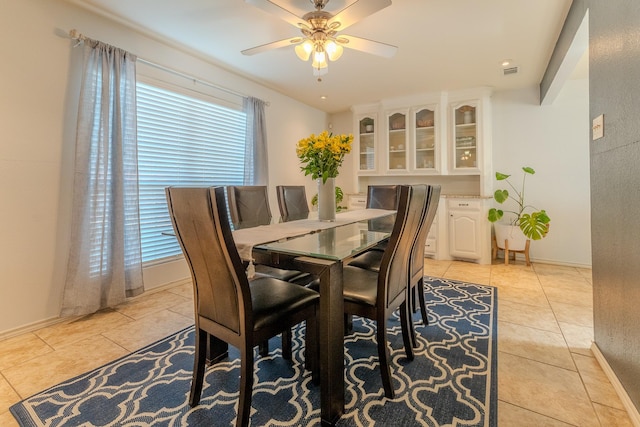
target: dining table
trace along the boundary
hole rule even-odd
[[[312,213],[310,218],[234,230],[233,237],[241,258],[251,263],[268,265],[285,269],[292,269],[313,274],[319,278],[320,305],[319,310],[320,384],[321,425],[335,425],[343,414],[345,409],[343,266],[356,256],[389,238],[396,211],[377,209],[364,209],[337,213],[335,221],[329,222],[319,221]]]

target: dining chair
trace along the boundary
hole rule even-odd
[[[234,229],[239,229],[271,224],[271,214],[266,186],[227,186],[226,190],[229,213]],[[294,270],[285,270],[263,265],[255,265],[255,273],[258,275],[265,275],[288,281],[307,274]]]
[[[313,290],[270,277],[261,277],[248,281],[229,226],[223,188],[189,188],[167,187],[166,192],[170,215],[174,230],[190,269],[193,283],[195,314],[195,358],[189,400],[189,405],[193,407],[199,404],[204,379],[207,342],[226,343],[238,348],[241,359],[239,397],[236,426],[245,426],[249,423],[254,375],[254,346],[302,322],[306,321],[305,365],[319,377],[319,365],[317,315],[319,300],[319,294]]]
[[[399,190],[400,186],[398,185],[369,185],[367,189],[366,208],[373,209],[378,209],[395,210],[398,205]],[[370,220],[369,228],[382,230],[391,229],[393,225],[392,218],[389,217]],[[385,251],[386,241],[384,241],[371,248],[372,250]]]
[[[306,219],[309,213],[309,208],[306,196],[305,186],[290,186],[281,185],[276,186],[276,190],[280,214],[283,221],[288,221],[296,219]]]
[[[226,188],[229,212],[234,229],[238,229],[270,224],[272,218],[268,198],[268,191],[267,186],[227,186]]]
[[[376,334],[379,362],[384,390],[386,397],[393,398],[395,394],[391,378],[387,340],[386,322],[395,310],[399,310],[404,347],[407,359],[414,360],[413,345],[409,328],[410,315],[407,303],[408,296],[409,266],[412,246],[422,218],[428,194],[426,185],[416,185],[412,186],[401,186],[399,190],[399,199],[395,221],[387,246],[383,254],[379,272],[348,265],[343,267],[344,300],[345,314],[360,316],[374,320],[377,325]]]
[[[416,311],[419,304],[423,325],[428,325],[428,314],[424,297],[424,268],[425,246],[426,238],[433,222],[438,207],[441,190],[441,185],[429,185],[427,188],[427,196],[421,220],[412,245],[409,266],[410,264],[410,270],[408,278],[408,287],[411,311]],[[372,250],[364,253],[352,260],[349,265],[378,272],[382,262],[383,252],[376,250]],[[415,334],[415,330],[412,323],[410,328],[413,346],[416,346]]]
[[[399,185],[368,185],[367,191],[366,208],[394,210],[397,208],[399,197]]]
[[[419,305],[424,326],[428,325],[428,319],[425,299],[424,282],[424,264],[426,239],[436,214],[438,208],[441,191],[441,185],[431,185],[427,204],[426,213],[417,233],[412,249],[410,263],[409,289],[412,300],[411,309],[415,312],[419,303]],[[415,330],[412,326],[411,330],[413,343],[416,344],[415,335]]]
[[[235,229],[247,228],[270,224],[272,218],[266,186],[227,186],[226,191],[229,214]],[[265,265],[257,265],[253,266],[255,277],[265,276],[304,285],[312,283],[313,279],[309,273],[302,272],[295,270],[287,270]],[[282,346],[285,358],[290,358],[291,341],[292,337],[289,330],[282,334]],[[268,341],[264,341],[260,346],[260,355],[265,356],[269,353]]]

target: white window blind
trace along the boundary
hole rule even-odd
[[[162,234],[173,231],[168,212],[165,194],[165,186],[196,186],[243,185],[246,114],[240,111],[150,85],[137,82],[137,110],[138,162],[142,256],[143,262],[155,261],[165,258],[181,255],[181,250],[174,236]]]

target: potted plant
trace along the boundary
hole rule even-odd
[[[318,189],[318,220],[323,221],[335,221],[336,204],[334,199],[335,187],[335,181],[346,154],[350,153],[353,135],[334,135],[326,130],[318,135],[313,134],[306,138],[301,139],[296,146],[296,154],[302,164],[301,169],[306,175],[311,175],[313,179],[317,181]]]
[[[514,194],[510,194],[508,189],[499,189],[495,191],[494,196],[495,201],[502,204],[509,200],[516,203],[514,210],[510,210],[504,211],[500,209],[491,208],[488,213],[488,219],[495,224],[496,242],[499,248],[504,249],[505,245],[505,238],[509,241],[508,245],[510,250],[524,250],[527,240],[539,240],[545,237],[549,230],[550,219],[545,210],[538,210],[525,202],[525,183],[527,175],[531,175],[535,174],[535,170],[530,167],[522,167],[524,174],[520,191],[509,181],[510,175],[496,172],[496,179],[499,181],[505,181],[513,191]],[[511,214],[510,220],[506,223],[497,223],[497,221],[503,218],[505,212]]]

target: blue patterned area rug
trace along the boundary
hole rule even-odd
[[[375,322],[354,317],[354,333],[345,338],[346,408],[338,426],[497,426],[497,290],[492,287],[427,277],[425,283],[430,325],[424,326],[416,312],[415,320],[419,344],[412,363],[405,358],[398,318],[388,321],[393,375],[397,398],[390,400],[384,397],[375,341]],[[21,426],[227,426],[234,424],[237,406],[239,366],[238,353],[231,346],[229,359],[207,369],[201,402],[196,408],[190,408],[187,402],[190,387],[194,347],[194,329],[190,327],[112,363],[48,389],[12,406],[10,410]],[[256,357],[256,380],[254,384],[251,417],[251,426],[320,426],[319,387],[312,383],[310,373],[304,370],[302,346],[304,327],[294,329],[293,359],[290,363],[281,358],[280,337],[271,340],[271,352],[267,358]]]

